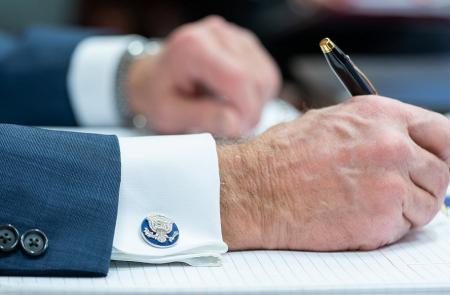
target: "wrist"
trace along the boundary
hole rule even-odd
[[[148,105],[152,95],[151,91],[153,87],[148,85],[155,79],[156,71],[156,61],[160,55],[162,46],[160,41],[155,40],[138,39],[129,44],[125,60],[128,61],[125,71],[126,75],[123,80],[123,98],[130,116],[133,120],[134,125],[137,127],[144,127],[136,125],[135,119],[138,117],[146,117],[145,110]]]
[[[136,59],[131,62],[129,69],[127,81],[126,86],[126,97],[128,105],[130,109],[134,114],[141,113],[143,108],[142,104],[146,102],[143,98],[143,95],[145,95],[142,90],[145,84],[149,83],[148,78],[154,70],[155,56],[145,56],[145,57]]]
[[[231,250],[259,249],[263,248],[262,233],[263,214],[264,215],[263,205],[260,198],[259,188],[261,187],[258,183],[260,176],[255,165],[257,163],[255,155],[252,151],[250,144],[237,144],[233,145],[225,145],[217,147],[218,153],[221,185],[220,194],[222,234],[224,240],[228,245]]]

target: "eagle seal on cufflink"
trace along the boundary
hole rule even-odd
[[[178,240],[179,236],[179,231],[177,226],[171,219],[164,215],[160,214],[150,214],[141,222],[141,234],[144,240],[150,245],[154,247],[161,248],[167,248],[175,245]]]

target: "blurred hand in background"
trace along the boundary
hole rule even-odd
[[[263,107],[267,101],[275,97],[280,87],[281,79],[277,66],[253,33],[232,24],[219,17],[213,16],[197,22],[185,25],[177,29],[168,37],[163,48],[159,54],[136,60],[130,68],[128,90],[129,103],[133,112],[144,115],[150,128],[158,133],[169,134],[204,131],[220,137],[237,137],[249,133],[258,123]]]

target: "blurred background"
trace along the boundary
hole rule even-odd
[[[251,0],[192,0],[188,1],[174,0],[39,0],[1,0],[0,5],[0,32],[17,33],[28,27],[37,25],[54,26],[71,26],[92,27],[121,34],[135,33],[150,37],[165,37],[175,28],[185,23],[197,20],[211,14],[216,14],[255,32],[277,61],[282,71],[285,81],[281,96],[301,109],[305,106],[320,107],[338,103],[349,96],[330,71],[320,51],[318,44],[323,37],[329,37],[348,54],[369,77],[382,95],[396,98],[440,112],[450,112],[450,0]]]

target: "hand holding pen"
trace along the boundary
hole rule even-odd
[[[378,93],[374,86],[364,73],[354,64],[348,55],[347,55],[328,38],[324,38],[319,44],[330,67],[344,86],[352,96],[369,95],[377,95]],[[450,206],[450,197],[447,197],[444,204],[440,210],[447,216],[449,215],[448,210]]]

